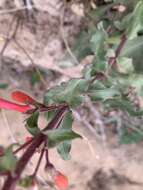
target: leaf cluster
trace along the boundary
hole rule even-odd
[[[77,39],[72,51],[79,61],[79,62],[88,56],[92,56],[92,60],[91,64],[87,64],[83,70],[83,77],[78,79],[74,79],[48,90],[45,95],[45,103],[62,103],[67,102],[72,109],[80,105],[84,102],[84,98],[87,96],[94,102],[99,102],[104,107],[112,109],[117,109],[127,113],[133,117],[140,117],[143,115],[143,111],[142,107],[137,107],[131,99],[132,94],[136,94],[137,98],[142,98],[143,92],[142,74],[143,70],[142,56],[143,54],[143,0],[138,0],[129,1],[123,0],[121,1],[115,0],[108,4],[99,6],[96,9],[89,12],[87,16],[89,20],[86,30],[82,30]],[[126,10],[120,13],[119,7],[120,5]],[[48,114],[46,118],[50,119],[50,114]],[[123,36],[125,37],[123,42]]]

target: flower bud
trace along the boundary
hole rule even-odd
[[[11,93],[11,95],[12,99],[18,102],[28,104],[34,104],[36,101],[31,97],[25,93],[21,91],[15,91]]]
[[[56,171],[56,173],[54,177],[54,182],[56,186],[59,190],[66,190],[68,187],[68,178],[64,175],[58,171]]]

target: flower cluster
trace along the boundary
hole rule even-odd
[[[28,95],[23,92],[19,91],[15,91],[11,93],[11,95],[12,99],[18,102],[23,103],[21,104],[23,105],[19,104],[3,99],[4,98],[0,98],[0,108],[5,109],[12,110],[24,113],[26,113],[31,110],[33,110],[32,106],[32,104],[33,106],[36,101]]]

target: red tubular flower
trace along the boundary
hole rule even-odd
[[[58,171],[56,171],[56,175],[54,177],[54,182],[58,189],[61,190],[66,190],[68,187],[68,178]]]
[[[29,111],[30,109],[31,111],[31,107],[28,105],[19,105],[15,103],[8,101],[4,99],[0,98],[0,108],[4,109],[13,110],[24,113],[25,112]]]
[[[11,95],[12,99],[18,102],[28,104],[32,104],[32,106],[35,102],[36,104],[36,100],[35,100],[31,97],[25,93],[21,91],[15,91],[11,93]]]

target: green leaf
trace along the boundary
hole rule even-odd
[[[90,55],[92,52],[89,41],[90,39],[91,34],[90,34],[86,32],[81,32],[77,38],[76,42],[72,49],[73,52],[77,59],[80,61],[88,55]]]
[[[59,129],[63,129],[70,130],[72,129],[73,118],[72,115],[72,111],[69,111],[69,112],[65,114],[64,118],[59,128]]]
[[[126,75],[118,77],[118,79],[121,85],[121,87],[120,87],[122,92],[125,92],[130,86],[134,88],[134,92],[139,96],[143,96],[143,79],[142,74],[131,73],[131,75],[125,76]]]
[[[114,36],[111,36],[106,39],[106,41],[108,44],[112,44],[117,45],[120,43],[120,36],[118,35]]]
[[[44,133],[47,135],[48,139],[48,147],[52,147],[51,148],[55,147],[57,148],[57,152],[60,154],[61,158],[65,160],[69,160],[71,156],[70,157],[71,144],[71,140],[75,139],[73,138],[77,138],[81,137],[81,136],[72,131],[72,125],[73,121],[72,112],[70,111],[67,113],[66,113],[58,129],[52,130],[48,130]]]
[[[97,56],[97,57],[94,58],[92,62],[92,66],[91,75],[94,76],[98,73],[101,72],[105,72],[106,71],[108,66],[108,62],[104,59],[104,54],[101,58]]]
[[[121,57],[117,59],[118,69],[119,72],[124,74],[128,74],[133,72],[134,70],[133,64],[132,63],[132,59],[124,57]]]
[[[107,46],[106,48],[107,44],[106,40],[107,38],[107,34],[104,29],[103,24],[104,23],[100,22],[97,27],[98,27],[98,28],[92,36],[90,41],[91,47],[96,56],[94,58],[92,62],[92,68],[91,75],[93,75],[93,76],[98,72],[104,72],[107,68],[107,59],[106,61]]]
[[[57,111],[47,111],[49,112],[45,112],[45,116],[47,121],[49,122],[54,116],[56,112]]]
[[[101,30],[97,30],[94,35],[92,35],[90,42],[91,43],[91,47],[94,53],[95,52],[97,54],[102,50],[100,49],[104,47],[105,33]]]
[[[39,74],[36,70],[35,72],[32,72],[31,77],[31,83],[33,87],[35,84],[40,82],[40,74],[43,74],[39,71],[40,72]]]
[[[67,140],[69,141],[77,138],[81,138],[81,136],[73,131],[72,130],[62,129],[54,129],[56,130],[52,130],[46,131],[46,135],[48,136],[48,147],[51,148],[52,148],[58,145],[63,142],[67,141]]]
[[[70,160],[71,159],[71,155],[69,153],[71,149],[71,141],[67,140],[69,141],[64,141],[64,142],[59,144],[57,148],[57,150],[63,160]]]
[[[126,41],[126,42],[121,51],[120,56],[129,57],[131,57],[132,58],[134,54],[136,54],[141,48],[142,50],[143,44],[143,37],[139,36],[140,37],[137,37],[132,40],[130,40]]]
[[[136,72],[142,72],[143,70],[142,58],[143,52],[143,37],[137,37],[132,40],[128,40],[125,44],[122,50],[120,55],[121,57],[125,57],[132,58],[133,60],[133,65],[135,69]]]
[[[5,83],[1,83],[0,85],[0,89],[6,89],[8,86],[9,85]]]
[[[137,3],[137,4],[133,12],[131,17],[130,22],[127,28],[127,32],[129,39],[135,39],[133,38],[137,37],[138,32],[143,29],[143,1],[141,0]]]
[[[99,24],[98,22],[97,29],[92,36],[90,40],[90,45],[93,52],[95,52],[96,56],[96,57],[100,57],[101,59],[102,55],[105,55],[106,51],[106,40],[108,36],[104,28],[103,23],[104,22],[100,22]]]
[[[83,68],[82,73],[83,76],[86,80],[90,80],[91,76],[91,73],[92,69],[91,65],[87,65]]]
[[[142,140],[143,140],[143,134],[140,133],[140,132],[132,130],[132,129],[125,127],[124,126],[121,130],[120,143],[123,144],[127,144],[136,143]]]
[[[121,1],[114,2],[106,5],[102,5],[98,7],[94,10],[93,10],[88,13],[92,20],[95,20],[96,22],[100,22],[99,21],[104,19],[108,17],[107,14],[110,10],[111,8],[117,4],[122,2],[124,0],[119,0]]]
[[[100,100],[107,101],[105,100],[110,99],[117,96],[120,96],[120,93],[118,89],[116,88],[105,88],[107,89],[96,90],[92,90],[88,92],[88,95],[91,97],[92,101],[96,101]]]
[[[84,98],[83,93],[87,91],[89,83],[89,81],[84,79],[73,79],[65,83],[64,83],[59,86],[57,86],[47,91],[45,95],[44,102],[47,104],[51,103],[49,102],[60,103],[65,103],[65,102],[69,104],[69,106],[73,107],[77,106],[81,104]]]
[[[105,83],[104,85],[103,82],[104,81],[96,80],[90,85],[89,90],[89,91],[92,90],[101,90],[106,89]]]
[[[40,129],[38,127],[38,121],[39,113],[37,112],[35,112],[27,119],[26,124],[26,128],[30,134],[34,135],[33,136],[37,135],[40,131]]]
[[[120,109],[124,111],[126,111],[132,116],[142,116],[143,114],[143,110],[136,110],[134,109],[134,105],[130,104],[132,103],[127,100],[117,99],[113,99],[111,100],[107,100],[106,103],[110,104],[111,107],[115,107]]]
[[[13,171],[15,168],[17,160],[13,153],[12,149],[13,145],[11,145],[11,146],[7,148],[4,152],[4,155],[2,156],[0,156],[0,172]]]
[[[65,141],[64,142],[59,144],[57,148],[58,153],[60,154],[61,158],[65,160],[69,160],[71,156],[70,156],[69,152],[70,154],[71,146],[71,141],[69,140]],[[67,113],[66,114],[59,128],[60,129],[72,130],[72,126],[73,120],[72,113],[71,111]]]

